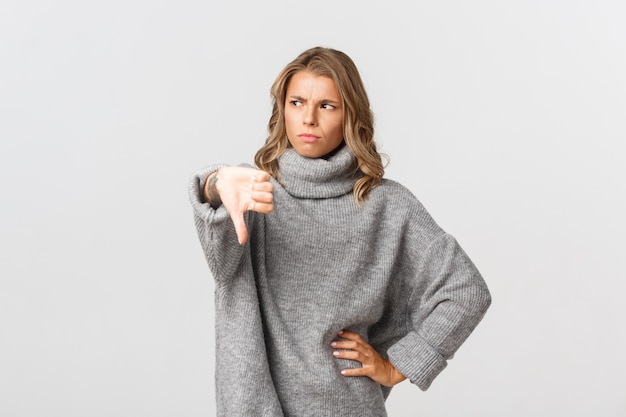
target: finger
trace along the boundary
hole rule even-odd
[[[362,368],[347,368],[341,371],[341,374],[344,376],[354,377],[357,376],[367,376],[367,371],[366,369],[361,367]]]
[[[242,245],[247,241],[248,234],[246,225],[243,217],[243,213],[239,213],[231,216],[235,229],[239,244]]]
[[[271,203],[273,200],[273,194],[266,192],[256,191],[252,191],[250,194],[251,199],[255,202]]]
[[[270,177],[270,174],[264,171],[259,170],[255,173],[254,178],[254,180],[257,182],[262,182],[269,181]]]
[[[267,214],[273,211],[275,206],[271,203],[254,202],[254,204],[249,205],[248,208],[251,211],[259,212],[260,213]]]
[[[267,181],[265,182],[256,182],[250,183],[250,188],[254,191],[261,191],[271,193],[274,191],[274,186],[271,182]]]
[[[335,350],[337,351],[333,351],[333,356],[336,358],[354,360],[359,362],[363,364],[363,362],[367,358],[363,358],[360,352],[352,350]]]
[[[338,349],[345,349],[354,350],[359,348],[359,344],[357,342],[348,340],[343,340],[345,341],[334,341],[331,343],[331,347]]]
[[[342,338],[343,338],[358,342],[364,342],[364,340],[362,336],[358,333],[347,330],[343,330],[338,333],[338,335]]]

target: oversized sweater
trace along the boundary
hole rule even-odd
[[[208,175],[221,165],[210,166],[192,175],[189,189],[198,235],[215,283],[216,333],[216,399],[218,415],[231,417],[386,416],[384,403],[390,390],[367,377],[345,377],[340,374],[341,369],[360,366],[360,362],[334,358],[330,345],[343,328],[359,333],[413,383],[425,391],[482,318],[490,303],[490,294],[478,270],[453,237],[442,230],[410,191],[398,183],[387,179],[371,191],[363,206],[356,203],[352,191],[355,180],[354,157],[346,146],[327,160],[304,158],[291,148],[279,159],[280,182],[273,180],[275,211],[266,215],[250,211],[244,214],[250,237],[245,245],[239,245],[231,219],[223,206],[215,209],[201,200],[202,187]]]

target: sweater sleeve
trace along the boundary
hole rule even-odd
[[[448,361],[482,319],[491,302],[491,297],[485,282],[475,266],[454,238],[446,233],[431,242],[419,265],[418,275],[410,297],[407,318],[408,333],[388,349],[387,353],[392,364],[413,383],[423,390],[427,390],[435,378],[446,366]]]
[[[227,210],[222,205],[215,210],[210,204],[203,202],[202,195],[204,185],[209,175],[224,165],[214,165],[200,170],[193,174],[190,180],[188,189],[190,201],[192,206],[195,224],[199,239],[208,265],[215,280],[219,282],[225,282],[234,275],[241,261],[245,245],[239,245],[234,226]],[[244,220],[248,216],[244,214]]]

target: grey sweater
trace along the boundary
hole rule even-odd
[[[330,344],[342,328],[358,332],[414,384],[425,391],[483,317],[490,303],[489,291],[477,269],[453,237],[439,227],[412,193],[398,183],[386,179],[370,193],[364,205],[358,206],[352,195],[354,156],[345,146],[328,160],[304,158],[290,148],[280,159],[280,184],[273,180],[275,210],[267,215],[248,211],[245,216],[249,234],[248,243],[239,246],[232,222],[225,208],[214,209],[201,201],[201,189],[208,175],[221,166],[207,167],[192,176],[189,191],[199,238],[215,282],[216,328],[216,398],[218,415],[231,417],[386,416],[384,401],[390,391],[367,377],[343,377],[340,369],[361,366],[358,362],[333,357]]]

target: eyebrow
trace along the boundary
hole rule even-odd
[[[338,104],[340,104],[340,102],[330,99],[322,99],[318,101],[319,103]],[[294,95],[287,97],[290,99],[304,102],[308,101],[306,99],[300,96]]]

